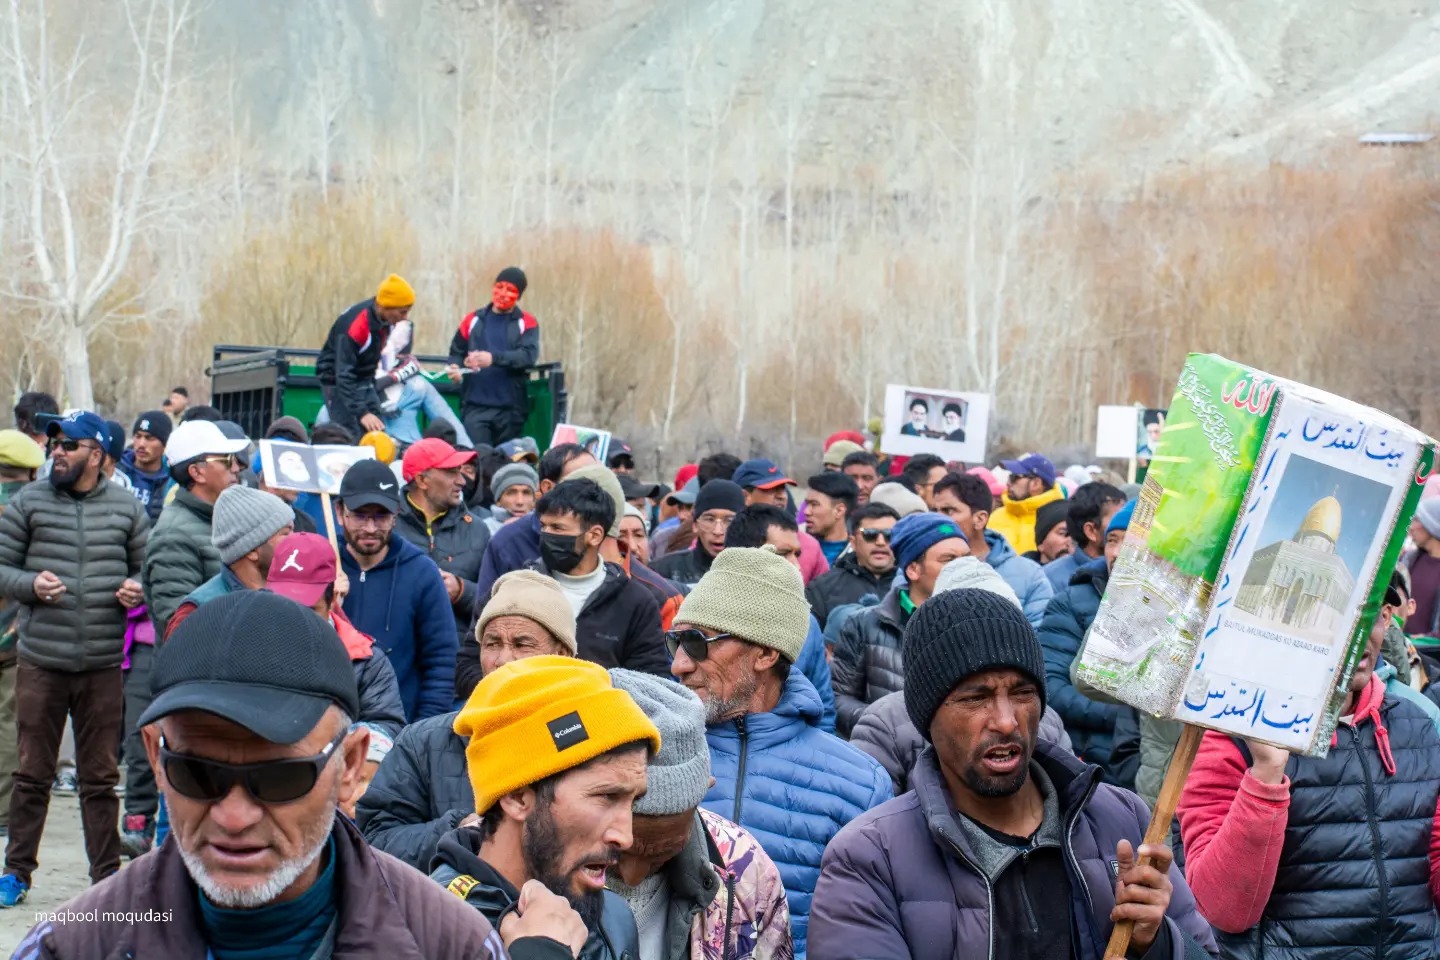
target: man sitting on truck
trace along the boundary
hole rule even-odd
[[[374,378],[380,357],[392,326],[406,319],[415,299],[413,288],[401,277],[392,273],[380,285],[375,296],[352,306],[338,317],[331,327],[316,363],[315,374],[320,383],[329,419],[347,428],[358,436],[371,431],[384,431],[383,408]]]
[[[507,267],[496,276],[490,304],[465,316],[449,347],[449,378],[462,385],[462,419],[473,443],[497,446],[521,435],[528,411],[527,370],[537,362],[539,351],[539,332],[536,318],[516,306],[527,285],[526,275],[519,267]]]

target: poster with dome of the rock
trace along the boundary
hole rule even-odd
[[[1367,654],[1367,642],[1436,449],[1427,435],[1375,410],[1213,355],[1191,355],[1184,366],[1152,463],[1101,604],[1073,668],[1078,685],[1147,712],[1318,756],[1326,753],[1351,676]]]

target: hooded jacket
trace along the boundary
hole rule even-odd
[[[422,551],[401,537],[392,536],[385,559],[364,573],[348,549],[342,549],[339,556],[350,583],[350,590],[342,609],[356,628],[373,637],[395,670],[408,722],[449,711],[453,702],[457,639],[449,600],[437,567]]]
[[[857,818],[829,844],[816,888],[810,938],[814,955],[829,960],[988,960],[1016,955],[1007,951],[1006,930],[994,921],[998,902],[1020,900],[1038,925],[1069,925],[1073,957],[1100,960],[1110,934],[1117,879],[1112,864],[1121,838],[1138,846],[1149,822],[1149,813],[1132,793],[1100,782],[1099,769],[1079,762],[1050,744],[1037,743],[1031,763],[1048,781],[1045,821],[1037,833],[1037,847],[1059,847],[1070,886],[1070,902],[1032,902],[1009,874],[1023,858],[1017,849],[1007,862],[993,862],[972,839],[977,829],[956,816],[932,748],[925,749],[914,768],[912,791]],[[1177,867],[1169,872],[1173,889],[1166,915],[1166,937],[1158,937],[1144,960],[1206,960],[1216,952],[1212,935]]]
[[[502,918],[519,900],[519,891],[504,877],[479,856],[482,834],[478,828],[460,828],[445,834],[440,840],[431,868],[430,877],[444,889],[478,911],[497,930]],[[579,960],[639,960],[638,934],[634,917],[624,899],[609,890],[602,891],[603,905],[598,922],[580,952]]]
[[[1091,699],[1075,688],[1071,680],[1071,666],[1097,611],[1110,576],[1104,557],[1084,565],[1075,575],[1069,587],[1052,600],[1037,632],[1045,657],[1047,701],[1061,716],[1080,759],[1107,767],[1110,762],[1116,719],[1128,708]]]
[[[135,463],[133,448],[125,450],[117,464],[117,470],[129,480],[133,494],[143,507],[151,523],[157,521],[164,506],[167,491],[175,483],[170,476],[168,460],[162,457],[162,464],[160,470],[153,472],[142,471]]]
[[[219,573],[222,565],[219,553],[211,542],[213,506],[186,489],[176,486],[172,500],[164,508],[149,537],[142,572],[144,595],[158,638],[166,636],[169,619],[187,595]]]
[[[124,580],[138,575],[145,553],[149,525],[138,502],[130,494],[102,477],[93,489],[78,497],[54,488],[48,480],[31,482],[15,493],[0,516],[0,594],[17,604],[18,655],[27,661],[50,670],[78,672],[119,666],[122,662],[127,624],[126,612],[114,595]],[[64,583],[66,590],[54,603],[40,602],[33,589],[36,576],[48,569]]]
[[[847,552],[840,557],[830,571],[812,580],[806,589],[806,596],[812,611],[821,628],[825,627],[830,612],[841,605],[857,603],[867,595],[880,597],[885,595],[893,578],[893,570],[881,575],[874,574],[862,567],[854,552]]]
[[[1040,494],[1017,501],[1013,500],[1007,494],[1002,497],[1003,507],[992,512],[988,522],[988,528],[1002,535],[1017,553],[1023,554],[1037,549],[1035,538],[1036,515],[1041,507],[1049,503],[1064,499],[1063,491],[1056,485]]]
[[[799,670],[791,670],[775,709],[707,727],[714,783],[701,805],[749,831],[776,863],[786,889],[797,958],[804,956],[807,918],[825,844],[850,820],[893,795],[889,776],[875,760],[854,747],[819,729],[821,710],[819,696],[810,682]]]
[[[374,378],[390,329],[380,318],[375,298],[352,305],[333,322],[315,363],[315,375],[321,385],[334,388],[335,399],[346,409],[329,411],[332,419],[339,423],[348,425],[368,413],[383,419],[384,413]]]
[[[463,317],[449,347],[449,361],[462,366],[469,351],[486,351],[492,354],[492,366],[466,375],[462,379],[462,400],[466,406],[503,407],[523,413],[527,408],[526,387],[527,371],[538,362],[540,337],[537,318],[517,307],[505,314],[495,313],[492,303]]]
[[[852,731],[850,743],[878,760],[891,776],[895,795],[899,796],[910,789],[910,774],[926,743],[910,718],[904,704],[904,695],[902,691],[880,698],[866,709]],[[1067,754],[1073,754],[1071,743],[1058,714],[1047,705],[1039,722],[1038,740],[1054,744]]]
[[[457,641],[467,634],[475,617],[477,600],[476,582],[486,548],[491,540],[490,529],[463,504],[449,510],[431,524],[410,498],[410,488],[407,484],[400,513],[397,517],[395,532],[425,553],[442,570],[455,576],[461,583],[461,595],[452,605]]]
[[[1412,702],[1386,694],[1383,680],[1374,676],[1359,698],[1352,724],[1339,724],[1327,758],[1290,756],[1281,785],[1264,784],[1250,773],[1251,758],[1243,744],[1216,732],[1206,732],[1178,807],[1189,881],[1228,959],[1339,960],[1362,956],[1404,960],[1440,957],[1440,773],[1440,739],[1430,719]]]
[[[345,818],[337,816],[330,835],[334,839],[337,919],[331,956],[335,960],[371,960],[505,960],[508,954],[488,920],[449,895],[422,874],[369,847]],[[166,958],[170,960],[204,960],[209,954],[200,918],[199,892],[182,861],[177,844],[172,840],[135,859],[127,869],[90,887],[65,906],[67,910],[95,917],[84,922],[40,922],[19,946],[15,956],[62,960],[82,958]],[[553,941],[528,937],[511,945],[509,960],[537,960],[546,954],[525,951]]]
[[[382,761],[392,748],[395,739],[405,726],[405,714],[397,677],[388,657],[375,654],[372,638],[355,628],[344,615],[343,610],[337,608],[332,611],[331,622],[345,647],[354,668],[359,697],[359,713],[354,720],[371,730],[372,738],[368,759]]]
[[[902,690],[904,685],[902,651],[905,617],[899,599],[901,587],[891,587],[879,604],[860,609],[843,622],[834,646],[831,667],[836,704],[836,729],[847,738],[866,707],[888,694]]]
[[[1032,626],[1038,628],[1042,623],[1046,609],[1055,594],[1040,565],[1034,561],[1020,556],[1002,536],[992,529],[987,529],[984,533],[985,540],[990,549],[985,561],[1013,589],[1020,601],[1022,611]]]
[[[713,958],[746,958],[750,960],[788,960],[795,955],[785,891],[777,867],[753,836],[729,821],[703,808],[697,811],[691,835],[684,849],[663,868],[669,892],[663,955],[655,960],[709,960]]]

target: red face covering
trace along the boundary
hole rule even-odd
[[[506,282],[499,282],[494,285],[492,292],[492,304],[498,312],[507,312],[513,308],[519,299],[519,291],[513,284]]]

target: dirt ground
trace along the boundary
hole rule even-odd
[[[48,818],[39,856],[39,866],[27,900],[15,908],[0,911],[0,957],[8,957],[35,921],[35,912],[54,910],[86,889],[88,885],[88,865],[83,844],[78,801],[75,796],[57,796],[52,794]]]

